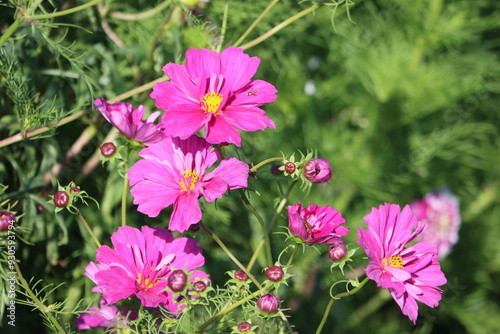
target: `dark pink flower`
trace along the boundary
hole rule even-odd
[[[109,304],[113,304],[121,300],[134,296],[140,299],[143,306],[148,307],[155,307],[162,306],[175,314],[180,308],[172,299],[173,292],[167,289],[169,276],[176,270],[180,268],[190,274],[190,281],[202,280],[208,276],[205,272],[196,269],[204,264],[204,258],[195,240],[184,238],[174,239],[171,233],[159,227],[153,229],[143,225],[141,230],[126,226],[120,228],[110,237],[114,249],[105,245],[98,248],[96,258],[98,263],[90,262],[85,269],[85,274],[97,285],[92,291],[100,293]]]
[[[267,294],[260,296],[257,301],[257,305],[259,309],[266,313],[272,314],[278,311],[280,306],[280,301],[278,297],[272,294]]]
[[[81,313],[76,320],[78,330],[84,330],[94,328],[109,328],[124,327],[126,323],[137,318],[137,310],[124,307],[120,309],[115,305],[107,305],[106,300],[100,300],[100,307],[90,307],[85,313]]]
[[[164,134],[157,125],[153,123],[161,113],[158,111],[153,113],[144,121],[142,118],[146,109],[144,106],[140,106],[136,109],[134,109],[131,103],[117,102],[112,105],[108,103],[102,98],[94,100],[94,103],[106,120],[116,127],[120,132],[128,138],[138,141],[145,145],[149,145],[160,141],[164,138]]]
[[[403,314],[407,315],[412,322],[416,323],[418,312],[417,300],[431,307],[436,307],[441,298],[442,291],[438,286],[445,284],[446,279],[437,260],[436,245],[431,243],[419,243],[408,247],[404,246],[414,239],[422,230],[424,224],[418,223],[408,204],[401,212],[399,205],[385,203],[378,208],[374,208],[364,219],[368,227],[366,231],[360,228],[358,230],[359,235],[358,242],[365,251],[370,260],[366,272],[368,277],[376,282],[379,287],[388,289],[394,299],[400,307]]]
[[[331,166],[327,160],[314,158],[307,161],[304,167],[304,174],[305,178],[314,183],[324,183],[330,180],[332,174],[332,170]]]
[[[172,136],[186,139],[200,130],[205,129],[207,141],[212,144],[231,143],[241,146],[241,137],[237,130],[250,131],[262,130],[268,127],[275,129],[275,123],[266,116],[264,111],[259,108],[262,104],[273,102],[276,98],[276,90],[274,86],[267,82],[259,80],[251,80],[258,68],[261,59],[254,57],[250,57],[241,49],[230,47],[219,53],[205,49],[197,50],[192,48],[186,52],[186,61],[184,66],[169,62],[163,69],[171,81],[154,84],[151,97],[156,100],[156,107],[165,110],[161,123],[167,136]]]
[[[346,226],[340,226],[345,223],[345,220],[337,210],[333,209],[329,206],[320,207],[315,205],[309,205],[307,208],[301,207],[301,202],[288,207],[289,228],[291,233],[307,244],[332,243],[341,243],[344,241],[340,238],[346,236],[349,230]]]
[[[203,196],[209,202],[220,199],[225,192],[232,189],[244,188],[247,186],[249,169],[248,165],[234,158],[223,159],[217,168],[210,172],[205,171],[217,161],[217,154],[204,139],[196,136],[192,136],[185,140],[177,138],[167,138],[142,150],[139,154],[144,158],[132,166],[128,173],[132,187],[131,192],[134,197],[134,204],[140,205],[137,210],[151,217],[157,216],[161,210],[173,204],[173,210],[168,229],[182,232],[201,220],[202,214],[198,201],[199,197]]]
[[[451,251],[453,247],[458,241],[458,233],[461,223],[461,219],[459,209],[459,200],[447,190],[441,190],[427,194],[422,200],[415,200],[411,202],[410,206],[417,219],[425,225],[425,227],[422,232],[417,238],[418,241],[423,242],[435,243],[437,246],[439,258],[445,258]]]

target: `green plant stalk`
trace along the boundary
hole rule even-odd
[[[275,161],[283,161],[283,158],[281,157],[273,157],[275,158],[270,158],[263,161],[259,163],[251,168],[250,167],[250,172],[254,172],[255,171],[259,168],[268,163]]]
[[[236,42],[233,46],[237,47],[253,30],[262,19],[276,4],[279,0],[273,0],[264,10],[250,26]]]
[[[228,256],[241,270],[245,272],[245,273],[260,290],[262,286],[260,284],[250,272],[250,271],[245,268],[241,263],[231,252],[225,245],[220,238],[216,235],[210,230],[201,222],[199,223],[200,227],[215,241]]]
[[[93,6],[99,3],[104,0],[93,0],[88,3],[66,10],[58,12],[54,12],[49,14],[32,15],[26,15],[26,19],[34,20],[41,19],[45,19],[58,17],[74,13]]]
[[[29,286],[27,282],[23,276],[21,271],[16,261],[14,263],[15,268],[18,275],[18,279],[23,287],[27,293],[35,303],[40,310],[42,312],[46,314],[50,321],[55,327],[60,334],[67,334],[55,318],[51,313],[50,309],[41,302],[34,293]]]
[[[257,296],[262,293],[264,289],[260,287],[260,289],[251,294],[244,298],[220,311],[209,319],[198,328],[198,333],[203,333],[203,330],[214,321],[237,307]]]
[[[22,13],[22,15],[17,18],[14,22],[0,38],[0,47],[4,46],[3,45],[17,29],[26,19],[25,17],[26,15],[30,15],[33,10],[38,7],[38,5],[44,0],[38,0],[30,7],[26,10],[26,13]]]
[[[90,228],[88,224],[79,210],[78,209],[77,213],[86,230],[87,230],[97,246],[99,247],[97,248],[101,247],[101,245],[99,241],[96,237],[92,230]]]
[[[132,14],[120,12],[111,12],[110,11],[109,16],[114,18],[123,20],[132,21],[143,19],[150,17],[161,11],[169,6],[171,2],[170,0],[166,0],[155,7],[149,10],[136,14]]]
[[[121,211],[121,227],[126,226],[126,220],[127,222],[126,215],[126,203],[128,191],[128,178],[124,176],[124,180],[122,192]]]
[[[316,4],[312,6],[285,20],[268,31],[264,34],[253,40],[239,47],[244,50],[256,45],[262,42],[276,33],[290,24],[320,7],[323,5],[321,4]]]
[[[354,294],[358,291],[370,280],[367,276],[358,286],[350,291],[343,292],[336,295],[331,299],[326,308],[321,322],[317,329],[316,334],[320,334],[327,320],[330,311],[336,299],[340,299],[344,297],[353,295]]]
[[[227,27],[227,21],[229,9],[229,0],[226,0],[224,8],[223,20],[221,29],[221,33],[220,40],[217,46],[217,52],[219,53],[221,52]]]

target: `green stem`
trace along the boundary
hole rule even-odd
[[[221,52],[224,39],[227,27],[227,21],[229,9],[229,0],[226,0],[224,9],[223,20],[221,29],[221,33],[220,40],[217,47],[217,52],[219,53]]]
[[[140,13],[134,14],[125,13],[121,12],[110,12],[108,16],[118,19],[132,21],[138,20],[150,17],[161,11],[169,6],[171,1],[170,0],[166,0],[155,7],[149,10]]]
[[[263,161],[254,166],[250,169],[250,172],[254,172],[255,171],[259,168],[268,163],[275,161],[283,161],[283,157],[273,157],[275,158],[270,158]]]
[[[122,220],[121,227],[126,226],[126,205],[128,190],[128,178],[126,177],[124,177],[124,181],[122,191],[121,211],[121,222]]]
[[[200,221],[200,226],[221,248],[229,257],[241,270],[245,272],[245,273],[259,289],[262,288],[260,284],[250,272],[250,271],[245,268],[241,263],[231,252],[225,245],[220,238],[216,235],[210,230],[201,222]]]
[[[26,19],[34,20],[41,19],[45,19],[58,17],[74,13],[93,6],[104,0],[93,0],[88,3],[66,10],[58,12],[54,12],[49,14],[43,14],[30,16],[26,15]]]
[[[78,209],[77,213],[80,220],[83,224],[85,228],[88,232],[94,241],[98,248],[102,246],[101,245],[99,241],[96,237],[95,235],[84,218],[80,211]]]
[[[220,317],[227,313],[246,302],[257,296],[263,292],[263,288],[260,288],[260,289],[251,294],[235,303],[227,307],[220,311],[209,319],[198,328],[198,333],[203,333],[203,330],[208,326],[214,321]]]
[[[321,4],[316,4],[306,9],[287,19],[257,38],[239,47],[244,50],[256,45],[262,42],[276,33],[290,24],[302,17],[308,14],[323,5]]]
[[[18,17],[14,22],[0,38],[0,47],[4,46],[3,45],[17,29],[26,19],[26,16],[32,14],[30,13],[38,7],[38,5],[44,0],[37,0],[32,6],[27,9],[25,13],[21,12],[21,16]]]
[[[25,290],[30,297],[40,310],[42,312],[47,315],[50,321],[55,327],[58,333],[62,334],[66,333],[52,314],[50,308],[44,305],[37,297],[33,292],[29,286],[27,282],[23,276],[21,271],[16,261],[14,263],[15,268],[18,275],[18,279]]]
[[[279,0],[273,0],[259,16],[243,34],[237,41],[233,46],[237,47],[253,30],[261,20]]]
[[[344,292],[336,295],[331,299],[326,308],[321,322],[317,329],[316,334],[320,334],[327,320],[330,311],[335,301],[335,300],[340,299],[344,297],[353,295],[358,291],[368,282],[369,278],[367,276],[357,287],[349,291]]]
[[[292,263],[298,248],[299,247],[295,245],[292,251],[292,253],[287,263],[286,267],[290,267]]]

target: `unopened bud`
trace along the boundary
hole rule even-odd
[[[241,322],[238,326],[238,331],[242,332],[246,332],[251,330],[252,326],[249,322]]]
[[[291,174],[296,171],[296,166],[292,161],[291,163],[290,161],[285,163],[284,168],[286,173]]]
[[[281,280],[284,274],[282,267],[278,266],[273,266],[269,268],[268,268],[265,273],[268,279],[275,282]]]
[[[328,254],[331,260],[334,261],[339,261],[343,259],[346,255],[347,253],[347,247],[342,243],[334,243],[329,247]]]
[[[54,195],[53,200],[54,204],[58,207],[65,207],[68,203],[69,199],[69,195],[64,191],[57,191]]]
[[[171,290],[175,292],[182,291],[184,288],[186,284],[187,278],[187,276],[185,272],[181,270],[174,270],[168,278],[168,285]]]
[[[280,306],[280,301],[278,297],[272,294],[266,294],[261,296],[260,296],[258,300],[257,301],[257,305],[259,309],[266,313],[273,313],[277,312]]]
[[[107,142],[103,144],[102,144],[100,148],[101,154],[105,157],[110,157],[114,155],[116,151],[116,146],[111,142]]]
[[[240,270],[236,270],[234,273],[234,278],[240,281],[247,281],[249,278],[247,274],[244,271]]]
[[[193,283],[193,287],[196,292],[202,292],[206,290],[207,286],[205,282],[201,281],[197,281]]]
[[[323,183],[328,181],[331,177],[332,173],[332,169],[327,160],[314,158],[306,162],[304,169],[304,174],[305,178],[314,183]]]
[[[15,216],[10,212],[8,211],[0,211],[0,231],[6,231],[8,230],[10,225],[14,226],[16,222]]]

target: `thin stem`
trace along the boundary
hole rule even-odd
[[[51,310],[40,301],[35,294],[31,289],[23,276],[18,264],[14,261],[15,268],[18,275],[18,279],[26,292],[41,311],[47,315],[50,321],[55,327],[58,333],[62,334],[66,333],[55,318],[51,313]]]
[[[321,4],[316,4],[306,9],[287,19],[257,38],[239,47],[244,50],[256,45],[262,42],[276,33],[290,24],[302,17],[308,14],[323,5]]]
[[[369,278],[367,276],[357,287],[349,291],[344,292],[336,295],[331,299],[326,308],[321,322],[317,329],[316,334],[320,334],[327,320],[330,311],[335,301],[335,300],[340,299],[344,297],[353,295],[354,294],[358,291],[368,282]]]
[[[161,11],[169,6],[171,2],[170,0],[166,0],[155,7],[149,10],[140,13],[134,14],[125,13],[121,12],[110,12],[109,15],[110,16],[114,18],[122,20],[133,21],[147,18],[152,16]]]
[[[0,47],[4,46],[3,45],[17,29],[26,19],[25,16],[30,15],[32,11],[36,9],[38,6],[43,0],[37,0],[32,6],[27,9],[25,13],[21,12],[20,10],[21,16],[17,18],[14,22],[0,38]]]
[[[98,248],[102,246],[101,245],[99,241],[96,237],[92,230],[90,228],[88,224],[79,210],[78,209],[77,213],[86,230],[87,230],[94,241]]]
[[[254,172],[255,171],[259,168],[268,163],[275,161],[283,161],[283,157],[272,157],[274,158],[270,158],[263,161],[254,166],[250,169],[250,172]]]
[[[221,29],[221,33],[220,40],[217,47],[217,52],[219,53],[221,52],[224,39],[227,27],[227,21],[229,9],[229,0],[226,0],[224,9],[223,20]]]
[[[286,267],[290,267],[292,263],[298,248],[299,247],[295,246],[294,247],[292,251],[292,253],[287,263]]]
[[[221,248],[229,257],[241,270],[245,272],[245,273],[259,289],[262,288],[260,284],[250,272],[250,271],[245,268],[241,263],[231,252],[225,245],[220,238],[216,235],[210,230],[201,222],[200,221],[200,226]]]
[[[34,20],[41,19],[46,19],[51,18],[58,17],[74,13],[93,6],[104,0],[93,0],[88,3],[66,10],[58,12],[54,12],[49,14],[33,15],[34,16],[28,15],[26,17],[26,19]]]
[[[128,191],[128,178],[126,177],[124,177],[124,181],[122,191],[121,211],[121,227],[126,226],[126,203]]]
[[[279,0],[273,0],[259,16],[250,26],[237,41],[233,46],[237,47],[253,30],[262,19],[274,6]]]

